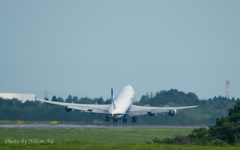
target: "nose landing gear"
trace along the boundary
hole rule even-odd
[[[118,120],[117,119],[113,119],[113,123],[116,122],[117,124]]]

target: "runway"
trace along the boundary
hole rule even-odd
[[[0,124],[0,128],[3,129],[42,129],[127,129],[136,128],[155,129],[159,128],[160,129],[179,129],[184,128],[182,129],[191,128],[202,128],[200,127],[209,128],[206,126],[173,126],[155,125],[135,125],[137,124],[131,125],[112,124],[100,124],[96,125],[90,124],[86,125],[72,124]]]

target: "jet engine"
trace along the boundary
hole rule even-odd
[[[74,110],[70,108],[69,109],[67,105],[65,108],[65,109],[66,112],[70,112]]]
[[[174,116],[178,113],[177,112],[176,110],[169,110],[169,114],[168,112],[169,116]]]
[[[148,115],[151,116],[151,117],[157,115],[154,113],[148,112]]]

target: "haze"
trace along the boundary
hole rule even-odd
[[[220,0],[204,1],[98,1],[15,1],[0,0],[0,7],[0,89],[0,93],[34,93],[39,98],[43,98],[46,89],[50,98],[54,95],[65,98],[69,95],[81,97],[97,97],[110,98],[110,88],[114,88],[115,97],[119,94],[124,86],[132,85],[136,94],[136,100],[140,99],[143,94],[174,88],[187,93],[194,92],[201,99],[206,99],[221,95],[225,97],[225,80],[230,80],[230,97],[240,98],[240,72],[239,68],[240,62],[240,21],[239,17],[240,11],[240,1],[224,1]]]

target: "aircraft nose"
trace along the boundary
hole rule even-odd
[[[116,114],[117,113],[117,109],[116,109],[112,111],[112,115]]]

